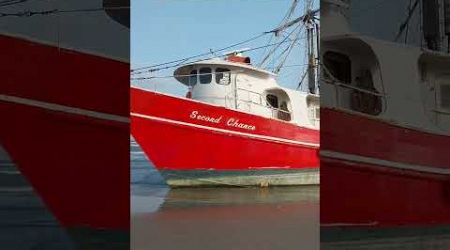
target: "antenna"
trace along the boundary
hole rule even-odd
[[[223,56],[235,55],[251,50],[251,48],[240,48],[242,49],[238,49],[231,51],[230,51],[223,53]]]

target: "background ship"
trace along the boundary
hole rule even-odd
[[[322,88],[321,111],[322,115],[321,138],[321,224],[324,229],[336,230],[340,228],[364,230],[368,228],[385,229],[398,229],[397,233],[411,233],[403,227],[449,226],[450,218],[448,187],[450,160],[448,153],[450,149],[450,107],[448,102],[450,95],[450,57],[448,53],[450,6],[448,1],[428,1],[424,0],[405,5],[406,16],[388,40],[379,40],[384,34],[378,34],[378,39],[353,32],[347,22],[354,21],[354,5],[348,1],[322,1],[322,29],[321,54],[323,65],[321,84]],[[374,30],[366,25],[367,32],[376,37]],[[361,30],[364,24],[353,24]],[[384,12],[381,4],[377,13]],[[419,37],[421,38],[409,40],[408,36]],[[420,25],[411,25],[418,19]],[[439,3],[446,8],[439,8]]]
[[[0,1],[0,45],[2,49],[1,64],[2,80],[0,86],[0,143],[13,163],[31,185],[47,207],[63,226],[71,228],[120,229],[126,231],[129,227],[129,126],[128,120],[129,106],[129,62],[129,1]]]

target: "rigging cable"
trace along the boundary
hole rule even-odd
[[[302,27],[299,25],[290,32],[288,34],[284,39],[273,48],[269,51],[269,52],[258,65],[258,67],[263,67],[263,65],[276,50],[277,49],[278,49],[280,45],[287,41],[292,34],[293,32],[297,30],[297,28]]]
[[[211,50],[208,52],[176,60],[164,63],[156,64],[148,66],[136,68],[131,70],[132,74],[139,74],[139,70],[140,71],[166,65],[176,63],[180,63],[178,64],[170,67],[174,67],[182,65],[181,63],[183,63],[189,60],[200,57],[220,52],[249,42],[257,39],[267,34],[267,33],[264,32],[246,40],[239,42],[223,48],[216,50]]]
[[[281,69],[286,61],[289,55],[294,47],[295,41],[291,43],[281,54],[282,56],[285,52],[286,54],[284,58],[283,58],[281,62],[276,68],[273,72],[277,74],[278,74]],[[301,33],[301,27],[299,31],[296,35],[294,39],[294,40],[298,39],[298,38]]]
[[[155,68],[144,71],[134,73],[134,75],[146,73],[149,73],[172,68],[180,66],[182,66],[198,62],[205,60],[216,58],[217,57],[209,57],[207,58],[203,58],[185,63],[174,65],[170,65],[162,67]],[[252,48],[245,50],[248,51],[252,51],[261,49],[276,45],[283,43],[300,40],[304,38],[300,38],[296,40],[292,39],[286,40],[282,42],[274,43],[262,46]]]
[[[0,1],[0,7],[9,6],[19,4],[30,0],[3,0],[5,1]]]
[[[40,11],[29,11],[29,10],[12,13],[0,13],[0,17],[29,17],[37,15],[46,15],[63,13],[67,13],[88,12],[93,12],[100,11],[113,10],[130,9],[130,7],[128,6],[119,6],[117,7],[105,7],[95,8],[75,9],[71,9],[65,10],[55,9]]]
[[[409,9],[407,17],[405,21],[401,24],[398,32],[396,36],[394,41],[398,41],[398,40],[403,33],[405,29],[409,26],[409,22],[417,7],[419,2],[419,0],[416,0],[413,6]]]

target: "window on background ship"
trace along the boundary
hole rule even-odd
[[[351,62],[348,56],[345,55],[340,53],[334,52],[329,51],[324,54],[324,64],[326,68],[332,76],[333,77],[340,81],[344,83],[350,84],[351,82]],[[327,72],[325,72],[325,76],[329,77]]]
[[[230,71],[229,69],[221,68],[216,68],[215,73],[216,83],[218,84],[225,85],[229,85],[231,81],[231,76]]]
[[[368,92],[357,90],[353,90],[351,100],[352,105],[352,109],[356,111],[372,115],[377,115],[382,111],[381,97],[377,95],[379,93],[374,86],[372,75],[370,70],[363,70],[359,76],[355,78],[355,83],[358,88],[368,91]]]
[[[447,110],[450,110],[450,82],[445,82],[441,84],[440,85],[439,93],[440,99],[440,107]]]
[[[199,72],[200,82],[202,84],[207,84],[211,83],[212,79],[212,72],[211,68],[206,68],[206,67],[204,68],[200,68]]]

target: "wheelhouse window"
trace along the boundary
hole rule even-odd
[[[208,68],[204,67],[206,68],[201,68],[199,71],[199,75],[201,85],[202,84],[207,84],[211,83],[212,79],[212,72],[211,68]]]
[[[441,108],[450,110],[450,81],[448,84],[446,83],[440,85],[439,93],[440,99],[440,106]]]
[[[269,93],[266,97],[266,99],[269,105],[274,108],[279,108],[278,99],[278,97],[274,95],[270,94]]]
[[[197,70],[192,70],[189,75],[189,86],[194,86],[197,82]]]
[[[334,52],[329,51],[324,54],[324,64],[326,68],[325,75],[328,78],[330,73],[334,78],[344,83],[351,83],[352,78],[351,73],[351,61],[348,56],[345,55],[340,53]]]
[[[217,85],[218,84],[225,85],[229,85],[231,81],[231,74],[229,69],[223,68],[216,68],[215,73],[215,77]]]

